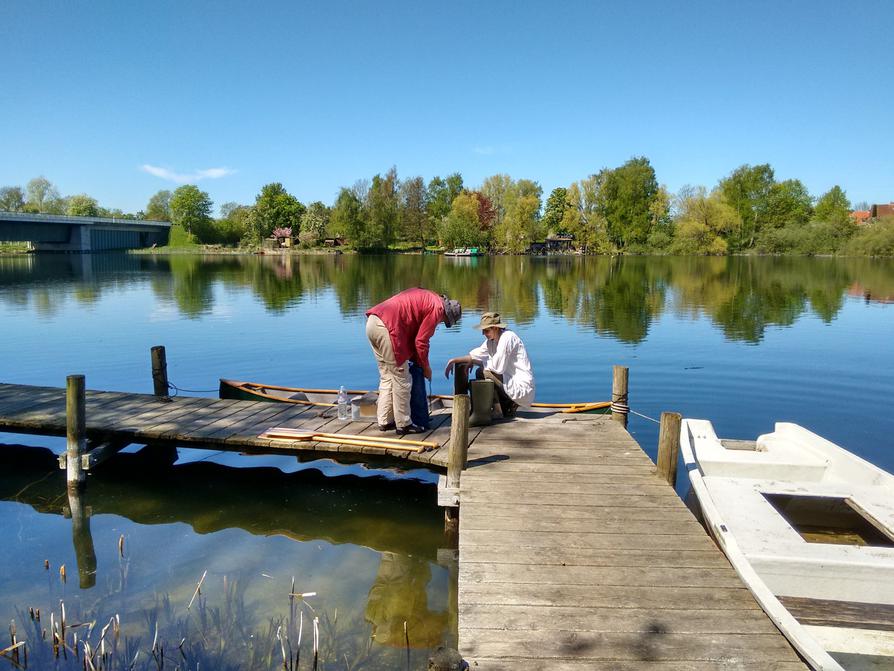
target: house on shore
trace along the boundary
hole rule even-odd
[[[855,210],[850,213],[851,218],[856,225],[861,225],[866,224],[869,220],[871,216],[871,210]]]
[[[532,255],[557,254],[564,254],[572,252],[574,249],[573,244],[574,236],[565,234],[550,234],[544,241],[531,243],[527,252]]]
[[[884,217],[894,216],[894,202],[886,204],[873,204],[870,210],[870,219],[878,219]]]

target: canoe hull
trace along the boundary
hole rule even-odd
[[[336,401],[337,391],[329,389],[311,389],[270,385],[225,379],[220,379],[219,398],[226,399],[320,405],[333,405]],[[610,402],[582,402],[580,403],[535,403],[531,410],[538,412],[559,412],[603,415],[611,414]],[[429,398],[435,407],[452,408],[452,396],[436,395]],[[361,390],[346,390],[350,396],[365,396],[370,399],[375,396],[376,392]]]

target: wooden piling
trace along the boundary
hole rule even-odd
[[[454,395],[467,395],[469,392],[469,377],[470,365],[466,363],[459,363],[454,366]]]
[[[628,421],[628,414],[629,410],[628,401],[628,382],[629,370],[626,366],[613,365],[612,394],[611,400],[612,404],[612,419],[621,423],[626,429]]]
[[[67,483],[69,488],[82,486],[84,480],[84,473],[82,469],[81,456],[86,450],[86,421],[85,408],[86,404],[85,381],[84,375],[71,375],[67,377],[66,400],[66,413],[67,461],[66,465],[67,475]]]
[[[660,421],[657,463],[657,471],[671,486],[675,487],[680,444],[681,414],[674,412],[662,412]]]
[[[152,346],[151,351],[152,377],[153,383],[154,395],[159,396],[168,396],[169,385],[168,380],[166,358],[166,351],[164,346]]]
[[[461,474],[466,465],[468,449],[468,439],[470,408],[470,397],[464,394],[455,394],[453,400],[450,440],[448,451],[446,483],[446,490],[459,492]],[[458,507],[446,507],[445,512],[445,522],[447,534],[451,535],[458,530]]]

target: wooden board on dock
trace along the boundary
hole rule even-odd
[[[719,550],[626,430],[606,416],[556,416],[535,420],[509,422],[484,429],[470,445],[468,470],[463,471],[460,488],[459,570],[459,649],[474,669],[585,669],[598,670],[805,669],[804,664],[757,604]]]
[[[449,411],[444,416],[434,415],[429,433],[405,436],[407,440],[435,441],[441,446],[437,449],[417,452],[407,450],[303,440],[287,441],[262,438],[262,434],[272,426],[287,427],[301,431],[354,435],[385,435],[396,438],[393,432],[381,434],[375,424],[368,421],[354,422],[336,420],[335,409],[262,402],[193,397],[160,397],[155,395],[100,391],[86,391],[86,434],[90,439],[134,443],[160,443],[255,453],[297,454],[301,459],[328,458],[344,462],[397,463],[415,464],[445,469],[449,444]],[[0,431],[49,435],[66,435],[65,388],[0,384]]]

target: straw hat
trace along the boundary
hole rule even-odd
[[[496,312],[484,312],[481,317],[480,323],[472,327],[477,330],[484,330],[490,328],[508,328],[508,324],[502,322],[500,313]]]

